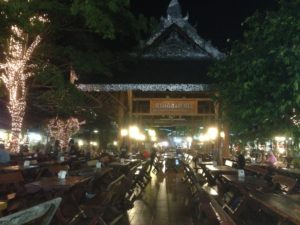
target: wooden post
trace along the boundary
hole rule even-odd
[[[124,122],[125,112],[124,105],[125,95],[124,97],[125,93],[124,92],[120,92],[119,95],[119,102],[122,104],[118,104],[118,119],[117,117],[118,125],[118,129],[119,127],[118,134],[118,145],[120,146],[125,143],[123,143],[124,139],[121,135],[121,129],[124,128],[125,120]]]
[[[215,146],[217,151],[217,161],[218,165],[222,165],[223,163],[223,158],[221,142],[220,132],[221,128],[219,118],[219,113],[220,107],[219,102],[215,102],[214,106],[215,112],[215,121],[217,126],[218,132],[218,133]]]
[[[133,95],[132,90],[128,90],[127,92],[128,102],[128,124],[131,125],[132,125],[132,114],[133,104],[132,99],[133,101]],[[128,138],[128,151],[131,152],[132,152],[132,147],[130,138]]]
[[[229,141],[230,141],[229,137],[230,139],[229,134],[229,128],[227,123],[226,122],[223,126],[223,130],[225,137],[224,135],[222,150],[223,148],[222,153],[223,151],[223,157],[228,157],[230,156],[229,147]]]

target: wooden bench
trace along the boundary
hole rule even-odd
[[[61,200],[61,198],[56,198],[51,200],[32,207],[15,213],[9,215],[4,217],[0,218],[0,224],[3,225],[20,225],[29,223],[32,224],[32,222],[37,222],[34,224],[49,225],[56,211],[60,204]]]
[[[103,219],[104,215],[109,214],[111,209],[113,208],[118,201],[119,193],[123,187],[124,182],[125,178],[125,175],[121,175],[121,176],[112,181],[106,188],[105,190],[99,192],[94,196],[88,199],[80,205],[81,211],[76,215],[73,218],[68,224],[80,224],[81,219],[84,218],[85,222],[84,224],[114,224],[123,216],[123,212],[113,216],[112,220],[108,222]]]
[[[185,163],[183,164],[184,168],[184,177],[183,181],[188,184],[188,186],[193,196],[197,193],[197,189],[196,185],[198,184],[197,176],[195,174],[193,170],[190,166],[190,165]]]
[[[264,193],[253,190],[253,191],[249,192],[249,199],[255,203],[255,206],[258,211],[260,209],[271,216],[269,217],[275,219],[277,223],[275,224],[300,224],[300,213],[299,215],[300,207],[300,202],[296,199],[292,199],[287,195],[280,195],[272,193]]]
[[[0,194],[1,192],[0,198],[5,202],[6,202],[7,206],[5,210],[8,213],[13,212],[23,207],[24,207],[26,200],[23,198],[26,194],[26,190],[24,186],[24,179],[21,172],[13,172],[15,173],[0,174]]]
[[[276,188],[281,192],[287,194],[291,194],[296,193],[296,191],[297,179],[290,177],[289,177],[282,175],[274,175],[272,179],[272,183],[274,184],[275,188]]]
[[[6,210],[7,206],[7,202],[5,201],[0,201],[0,218],[2,216],[2,212]]]
[[[257,175],[264,176],[268,174],[269,173],[268,169],[261,167],[257,165],[251,165],[247,166],[247,165],[243,168],[247,171],[253,173]]]
[[[201,194],[201,200],[199,203],[198,207],[200,215],[201,216],[202,214],[202,218],[198,218],[202,221],[208,220],[209,224],[224,225],[237,225],[234,221],[226,212],[216,200],[205,192],[203,191]]]

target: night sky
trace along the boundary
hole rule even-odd
[[[264,10],[274,8],[276,5],[276,0],[179,0],[184,17],[188,11],[189,13],[189,22],[196,27],[200,36],[207,40],[211,40],[213,44],[221,50],[226,50],[229,46],[227,39],[235,40],[242,38],[242,31],[241,24],[246,18],[250,16],[258,9]],[[166,14],[166,10],[170,0],[132,0],[132,8],[135,12],[139,12],[148,17],[154,17],[158,19]]]

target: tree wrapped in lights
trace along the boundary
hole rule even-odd
[[[296,114],[296,109],[293,109],[293,114],[290,118],[294,126],[295,125],[296,127],[300,127],[300,119],[297,113]]]
[[[31,69],[33,65],[28,64],[34,51],[42,39],[39,35],[35,37],[32,43],[28,47],[28,36],[23,30],[16,26],[12,26],[11,29],[12,34],[8,42],[8,49],[5,55],[5,62],[0,64],[0,78],[3,82],[8,92],[9,99],[8,106],[9,113],[10,113],[12,122],[11,123],[11,146],[10,150],[13,152],[19,152],[19,137],[21,132],[26,105],[26,97],[27,91],[26,80],[33,74]]]
[[[77,118],[72,117],[66,120],[62,120],[57,118],[53,119],[50,120],[48,124],[48,129],[51,137],[53,137],[57,140],[60,140],[62,147],[67,147],[68,142],[70,137],[78,132],[80,128],[80,125],[84,123],[82,122],[80,123]]]

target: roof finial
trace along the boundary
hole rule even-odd
[[[169,4],[167,11],[167,15],[171,17],[172,18],[182,18],[181,9],[181,8],[179,4],[178,0],[171,0],[171,2]]]

